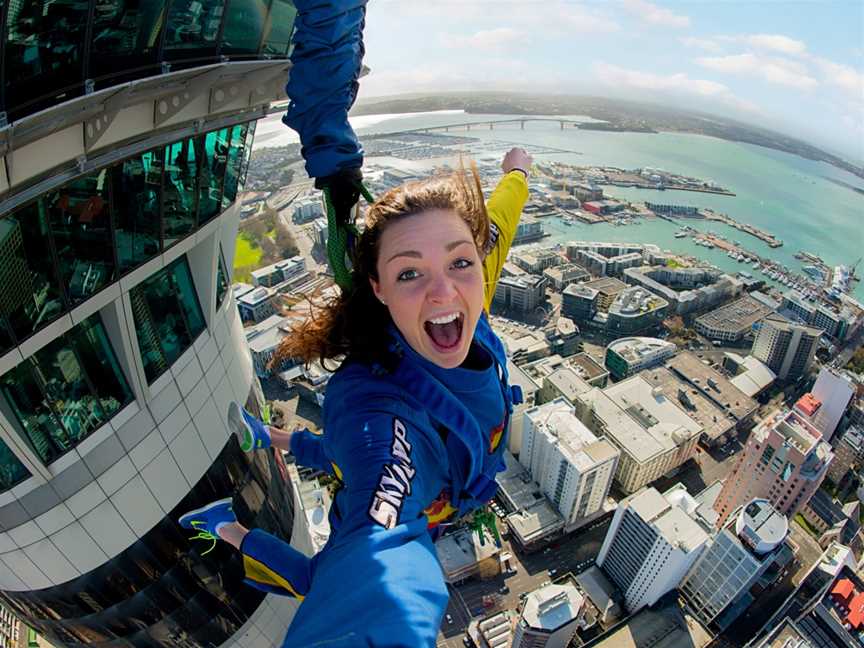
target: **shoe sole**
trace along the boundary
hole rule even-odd
[[[244,452],[248,452],[253,449],[254,441],[254,434],[245,421],[239,405],[234,401],[229,405],[228,418],[228,422],[233,432],[240,442],[240,447]]]
[[[211,503],[202,507],[193,510],[186,513],[177,520],[182,525],[184,519],[196,516],[213,508],[227,503],[233,505],[233,499],[229,497]]]

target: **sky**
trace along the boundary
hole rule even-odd
[[[680,2],[650,2],[646,0],[611,0],[588,2],[529,0],[371,0],[367,8],[365,62],[372,72],[361,80],[361,99],[411,92],[502,90],[604,96],[635,99],[700,110],[772,128],[826,148],[856,162],[864,162],[864,0],[746,2],[723,0]]]

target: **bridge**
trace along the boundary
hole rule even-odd
[[[550,122],[559,124],[561,130],[570,127],[578,128],[580,122],[574,120],[542,117],[518,117],[520,118],[490,120],[485,121],[466,123],[468,122],[450,124],[400,131],[402,133],[426,133],[436,131],[465,130],[470,131],[473,127],[477,128],[488,127],[489,130],[494,130],[495,125],[510,124],[519,124],[521,130],[524,130],[526,122]]]

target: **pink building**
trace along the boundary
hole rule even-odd
[[[714,506],[719,516],[717,527],[721,528],[730,514],[743,504],[755,498],[765,498],[780,512],[791,518],[820,485],[826,474],[833,455],[830,445],[823,440],[820,431],[798,412],[780,410],[763,421],[751,434],[735,468],[726,480]]]

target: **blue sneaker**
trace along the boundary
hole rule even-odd
[[[254,450],[267,448],[271,447],[271,438],[267,426],[238,405],[235,401],[229,405],[228,416],[229,429],[237,436],[241,448],[245,453]]]
[[[190,539],[194,540],[198,539],[212,541],[212,546],[200,555],[208,554],[215,547],[218,536],[218,529],[222,526],[236,521],[231,497],[213,502],[203,507],[188,512],[180,517],[178,521],[181,527],[199,532]]]

